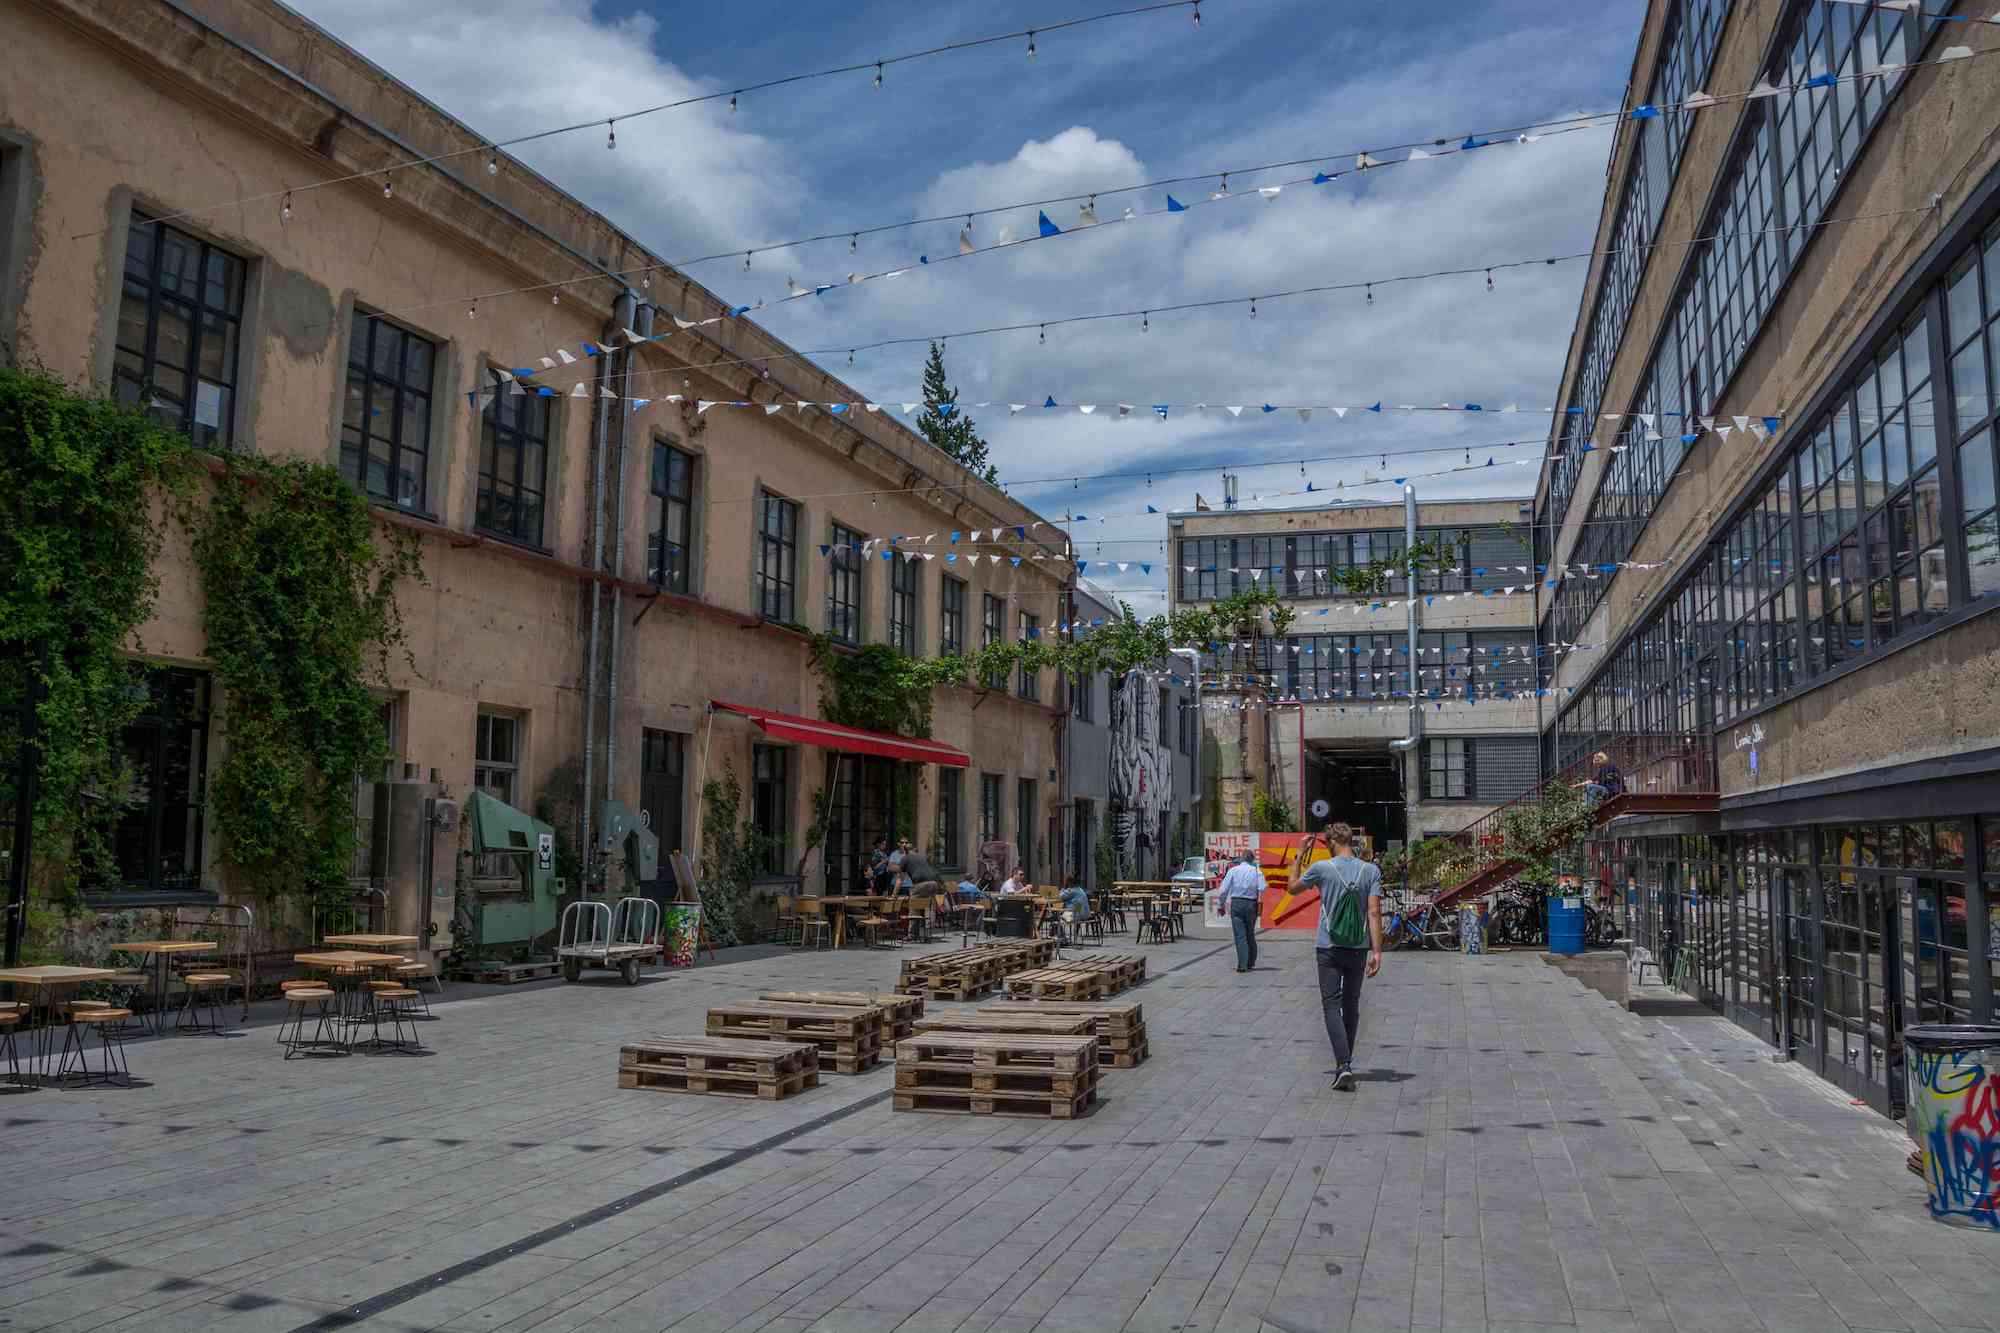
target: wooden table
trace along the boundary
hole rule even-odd
[[[219,947],[217,943],[209,941],[170,940],[123,941],[110,946],[113,951],[154,956],[154,1004],[149,1026],[156,1035],[164,1030],[164,1015],[166,1007],[167,977],[169,956],[177,954],[212,952]]]
[[[341,978],[363,969],[399,965],[407,961],[400,955],[347,949],[296,953],[293,962],[306,966],[326,969],[332,973],[332,984],[340,998],[337,1008],[343,1019],[350,1015],[349,999],[358,992],[352,985],[341,986]]]
[[[382,950],[417,947],[420,943],[420,937],[412,935],[359,933],[327,936],[323,941],[324,945],[346,947],[364,950]]]
[[[875,909],[900,901],[911,901],[903,895],[847,895],[843,896],[823,896],[813,900],[831,910],[833,946],[838,949],[844,945],[844,927],[848,910]]]
[[[106,980],[116,975],[117,969],[78,967],[59,965],[39,965],[0,970],[0,981],[36,989],[37,1005],[46,1019],[37,1031],[34,1057],[35,1072],[30,1077],[38,1081],[44,1076],[54,1028],[53,1020],[63,987],[73,987],[89,981]]]

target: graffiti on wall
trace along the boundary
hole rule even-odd
[[[1160,846],[1165,816],[1172,810],[1174,785],[1171,747],[1159,733],[1157,692],[1145,686],[1146,677],[1135,671],[1113,685],[1109,706],[1110,773],[1109,782],[1113,837],[1118,850],[1120,873],[1132,877],[1158,876],[1165,868],[1172,849]]]
[[[2000,1073],[1986,1064],[1997,1048],[1911,1053],[1913,1061],[1909,1118],[1912,1134],[1923,1153],[1931,1215],[1942,1220],[1955,1220],[2000,1230]]]

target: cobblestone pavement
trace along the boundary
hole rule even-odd
[[[616,1089],[616,1046],[629,1037],[700,1030],[706,1005],[768,987],[890,985],[898,954],[857,951],[761,958],[648,980],[459,993],[423,1030],[428,1056],[282,1062],[271,1026],[133,1045],[142,1088],[0,1094],[0,1329],[247,1330],[322,1328],[493,1330],[1157,1330],[1512,1329],[1681,1330],[2000,1329],[2000,1238],[1931,1223],[1900,1131],[1718,1018],[1635,1018],[1528,955],[1394,955],[1366,991],[1358,1091],[1333,1093],[1309,945],[1267,938],[1258,971],[1238,977],[1223,939],[1199,936],[1145,951],[1149,1063],[1107,1073],[1098,1112],[1073,1123],[892,1113],[887,1066],[776,1104]]]

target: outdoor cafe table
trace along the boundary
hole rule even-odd
[[[844,930],[847,914],[851,911],[874,910],[897,903],[911,901],[904,895],[847,895],[819,897],[816,901],[829,911],[832,921],[832,935],[834,948],[841,948],[844,943]]]
[[[333,987],[340,996],[339,1013],[346,1018],[350,1011],[350,1001],[359,991],[358,986],[340,984],[343,977],[353,975],[361,970],[402,964],[406,960],[400,955],[344,949],[294,954],[294,962],[303,966],[325,969],[331,973]]]
[[[110,948],[116,952],[152,955],[154,963],[153,1007],[149,1025],[155,1034],[164,1031],[169,957],[176,954],[213,952],[219,947],[214,941],[164,940],[129,941],[113,944]]]
[[[420,942],[419,937],[413,935],[357,933],[326,936],[323,941],[324,945],[369,950],[383,950],[416,947]]]
[[[53,1019],[59,1008],[62,989],[91,981],[106,980],[116,975],[116,969],[45,965],[0,969],[0,980],[21,987],[33,987],[36,991],[36,1007],[43,1015],[44,1021],[38,1029],[33,1060],[35,1071],[31,1077],[38,1081],[45,1075],[48,1059],[52,1054],[54,1024]]]

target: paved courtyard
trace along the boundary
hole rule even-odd
[[[1630,1016],[1529,955],[1394,955],[1367,992],[1357,1092],[1333,1093],[1308,943],[1267,939],[1258,971],[1238,977],[1226,941],[1199,936],[1146,951],[1152,977],[1140,990],[1154,1056],[1137,1070],[1108,1070],[1096,1114],[1063,1122],[892,1113],[888,1065],[777,1104],[616,1089],[614,1071],[621,1040],[701,1029],[707,1004],[773,987],[890,986],[899,955],[856,951],[752,958],[621,986],[613,980],[497,991],[462,987],[423,1030],[428,1056],[282,1062],[271,1026],[131,1046],[144,1087],[0,1095],[0,1329],[271,1330],[348,1327],[408,1330],[946,1330],[1717,1329],[2000,1329],[2000,1239],[1929,1222],[1900,1131],[1719,1019]]]

